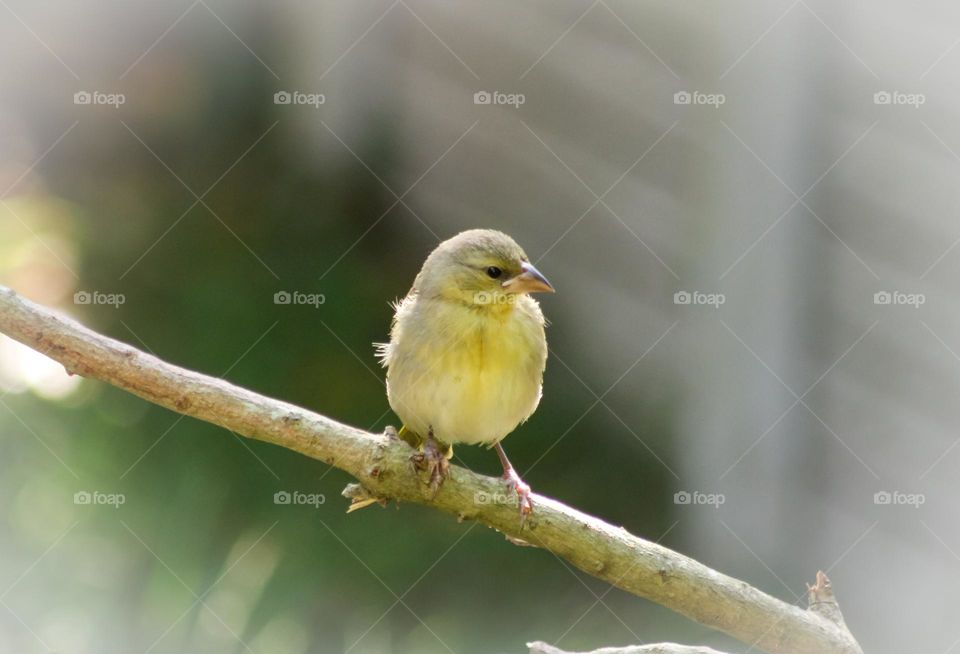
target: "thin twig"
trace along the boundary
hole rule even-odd
[[[637,645],[621,647],[606,647],[588,652],[571,652],[557,648],[546,643],[537,641],[528,643],[529,654],[724,654],[723,652],[707,647],[689,646],[672,643],[660,643],[637,646]]]

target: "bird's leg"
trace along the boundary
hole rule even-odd
[[[450,466],[448,459],[452,456],[452,448],[436,439],[431,429],[427,437],[422,444],[422,450],[412,455],[411,459],[416,470],[428,472],[429,478],[428,484],[435,495],[448,475]]]
[[[521,522],[532,513],[532,503],[530,498],[531,490],[530,486],[522,480],[508,459],[505,452],[499,442],[495,442],[494,446],[504,470],[503,475],[503,479],[507,480],[508,487],[515,491],[518,497],[521,517]]]
[[[402,425],[399,431],[393,430],[393,435],[406,442],[412,447],[418,450],[423,443],[423,439],[417,434],[409,429],[406,425]],[[394,428],[388,427],[388,431]]]

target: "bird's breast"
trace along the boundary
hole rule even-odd
[[[530,306],[511,307],[511,311],[488,311],[440,301],[428,302],[399,311],[392,341],[388,375],[388,393],[392,407],[408,427],[423,435],[432,429],[436,437],[447,442],[490,443],[503,438],[534,411],[539,401],[546,354],[543,320],[535,303]]]

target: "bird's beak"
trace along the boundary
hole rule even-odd
[[[544,276],[529,262],[524,262],[520,265],[523,272],[503,282],[502,286],[505,290],[518,293],[523,292],[529,293],[536,292],[547,292],[551,293],[556,292],[554,288]]]

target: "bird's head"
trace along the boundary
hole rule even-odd
[[[554,288],[529,260],[520,246],[508,235],[494,230],[476,229],[463,232],[440,244],[428,257],[414,285],[417,291],[427,296],[441,297],[476,305],[500,306],[507,307],[521,294],[537,292],[554,292]]]

